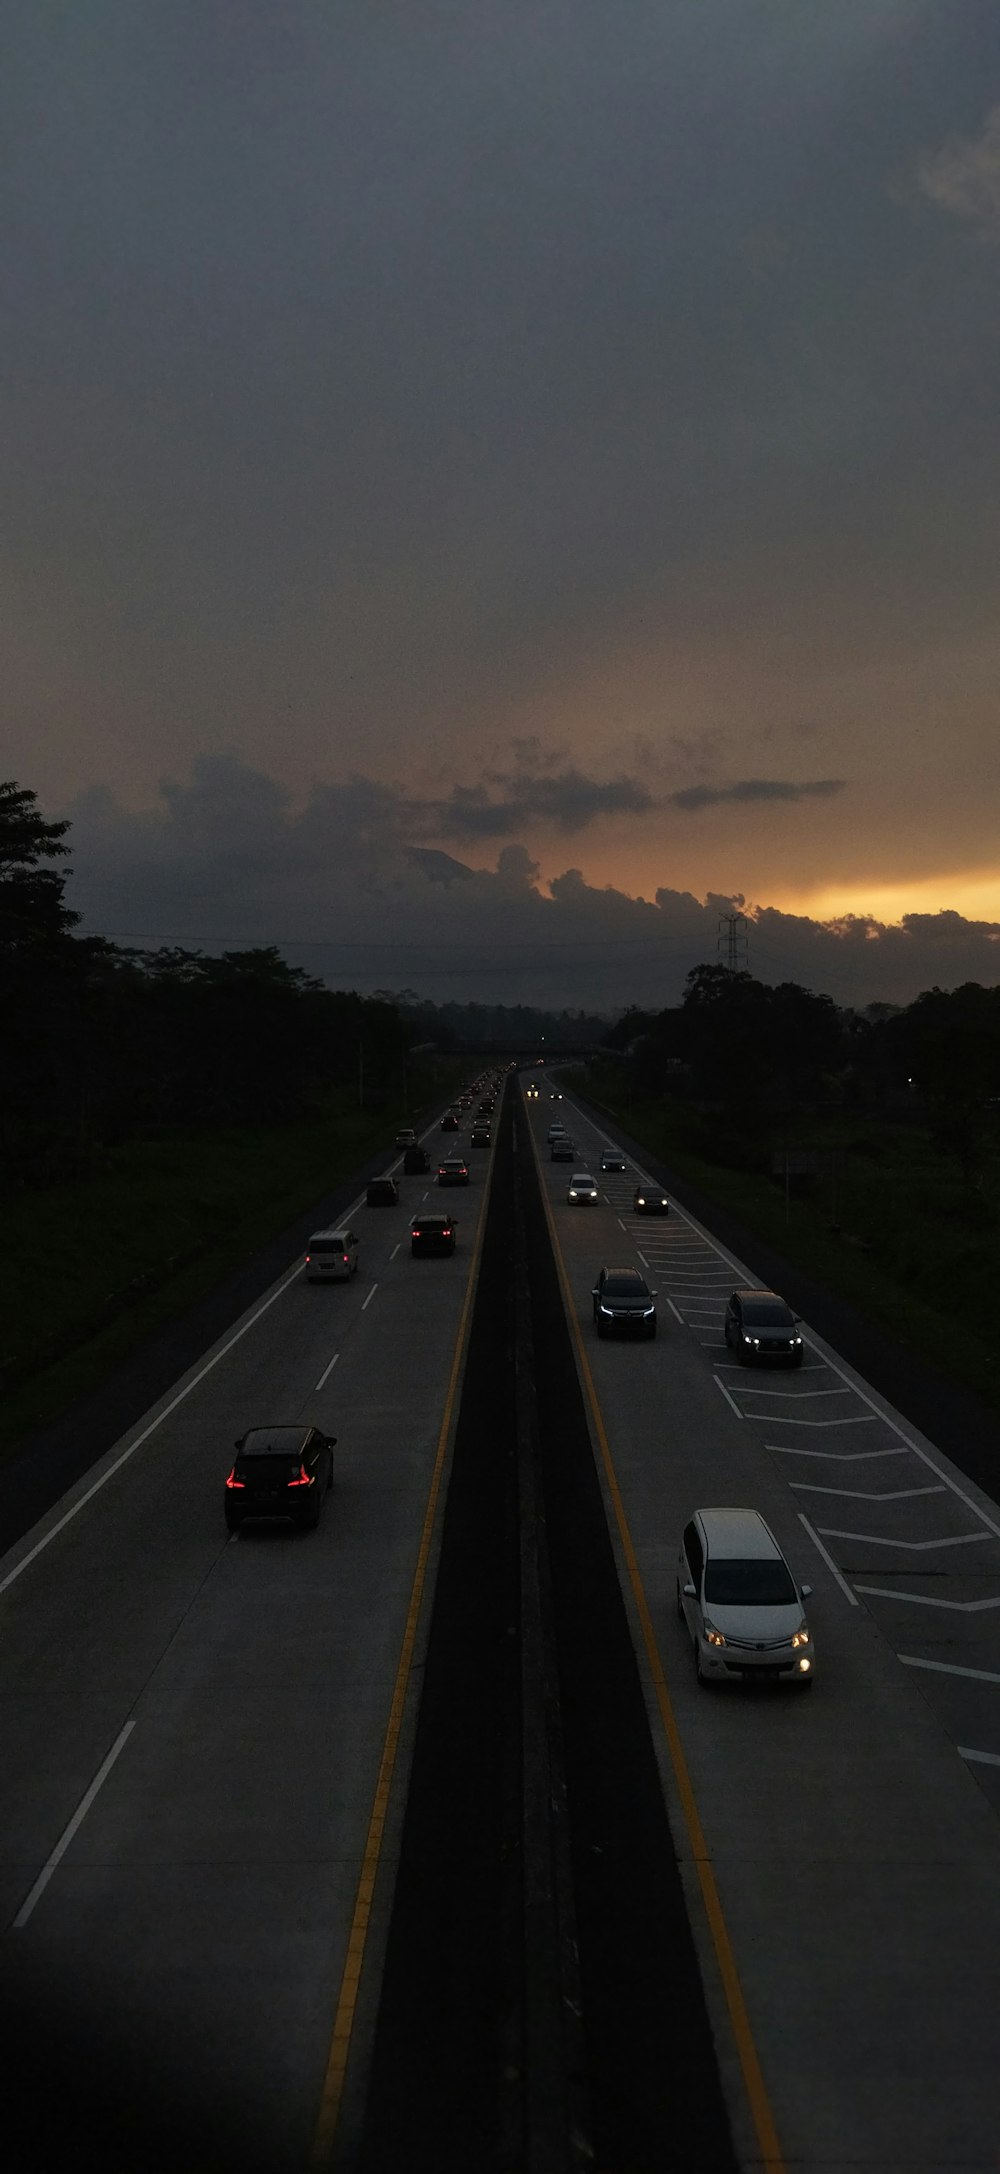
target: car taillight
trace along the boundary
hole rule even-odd
[[[345,1252],[342,1257],[344,1265],[349,1265],[349,1254]]]
[[[442,1229],[442,1236],[446,1238],[452,1235],[450,1227]]]
[[[245,1487],[245,1483],[242,1479],[236,1478],[235,1465],[226,1479],[226,1485],[228,1489],[236,1489]]]
[[[304,1465],[300,1465],[299,1473],[297,1477],[290,1479],[287,1483],[289,1487],[296,1487],[304,1485],[312,1484],[313,1476],[306,1471]]]
[[[308,1252],[305,1257],[305,1261],[307,1265],[311,1262],[311,1256]]]

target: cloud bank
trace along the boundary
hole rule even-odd
[[[492,867],[473,866],[427,841],[428,806],[362,776],[316,786],[300,808],[281,784],[232,755],[201,757],[186,780],[164,779],[155,805],[137,813],[125,809],[107,787],[93,788],[69,807],[73,869],[66,894],[90,932],[126,945],[180,944],[211,951],[267,943],[336,987],[409,987],[438,1002],[451,997],[620,1010],[625,1004],[666,1005],[678,999],[691,966],[719,955],[723,917],[735,909],[747,914],[750,970],[768,983],[792,979],[858,1007],[874,1000],[908,1002],[926,986],[1000,981],[1000,923],[967,920],[955,912],[907,915],[898,926],[855,914],[824,923],[720,892],[700,898],[665,879],[651,899],[593,884],[574,866],[541,885],[538,864],[519,839],[503,844]],[[582,773],[559,770],[551,781],[578,828],[601,787]],[[532,806],[529,781],[499,772],[504,825],[520,800]],[[442,805],[460,822],[467,803],[454,795]],[[505,831],[473,829],[471,835],[496,839]]]

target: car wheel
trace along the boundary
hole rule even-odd
[[[679,1581],[677,1581],[675,1588],[675,1599],[676,1611],[678,1619],[684,1621],[684,1612]]]
[[[696,1643],[695,1648],[695,1665],[696,1679],[698,1686],[704,1689],[708,1687],[708,1680],[703,1671],[702,1666],[700,1650]]]
[[[803,1355],[800,1351],[793,1359],[792,1364],[793,1368],[798,1368],[802,1366],[803,1360]]]
[[[814,1678],[810,1675],[805,1677],[801,1680],[799,1688],[802,1693],[811,1692],[814,1686]]]
[[[242,1523],[242,1518],[239,1513],[231,1511],[227,1504],[225,1512],[225,1520],[227,1529],[232,1533],[238,1531]]]
[[[605,1326],[600,1320],[595,1321],[596,1332],[599,1339],[604,1340],[607,1332]]]
[[[655,1339],[657,1331],[655,1321],[647,1331],[647,1340],[651,1340]]]
[[[306,1530],[316,1530],[320,1523],[323,1496],[321,1490],[317,1489],[314,1503],[312,1503],[302,1522]]]

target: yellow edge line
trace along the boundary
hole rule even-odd
[[[654,1687],[723,1987],[765,2174],[785,2174],[785,2167],[709,1852],[674,1713],[595,1386],[583,1340],[534,1136],[532,1142],[548,1226],[558,1269],[567,1316],[575,1338],[579,1368],[591,1412]]]
[[[473,1294],[476,1286],[496,1142],[489,1163],[467,1287],[455,1345],[405,1627],[360,1874],[310,2160],[314,2171],[328,2166],[341,2106],[374,1892],[423,1593]]]

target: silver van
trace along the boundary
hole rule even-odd
[[[814,1679],[815,1653],[803,1606],[812,1589],[808,1584],[798,1588],[773,1534],[759,1513],[750,1508],[697,1509],[684,1530],[677,1565],[676,1602],[678,1616],[686,1621],[694,1649],[698,1683],[737,1679],[785,1679],[807,1689]]]
[[[351,1228],[340,1228],[316,1232],[309,1240],[305,1258],[306,1279],[310,1281],[335,1280],[349,1280],[358,1270],[358,1239]]]

